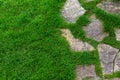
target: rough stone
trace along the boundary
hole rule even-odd
[[[119,41],[120,41],[120,29],[115,29],[116,40]]]
[[[95,40],[99,42],[103,40],[104,38],[104,37],[108,36],[108,34],[103,32],[102,22],[101,24],[100,20],[93,18],[95,17],[90,17],[93,19],[91,19],[92,21],[89,25],[85,26],[84,29],[86,33],[87,37]]]
[[[104,10],[109,13],[116,14],[120,15],[120,2],[113,2],[109,0],[104,0],[103,2],[97,5],[98,7]]]
[[[98,50],[100,58],[101,64],[103,70],[103,74],[112,74],[114,71],[115,66],[114,68],[116,56],[118,54],[119,50],[117,49],[112,47],[112,46],[104,44],[99,44],[98,46]]]
[[[76,21],[79,17],[80,16],[82,16],[86,11],[81,5],[78,0],[67,0],[67,1],[64,6],[61,12],[62,12],[62,16],[64,17],[66,21],[70,22],[75,23]]]
[[[86,80],[84,79],[91,80],[101,80],[99,79],[98,78],[95,72],[95,66],[94,65],[86,66],[82,66],[78,65],[75,71],[76,71],[76,79],[74,80]]]
[[[120,51],[116,56],[116,58],[114,64],[114,71],[120,71]]]
[[[68,29],[61,29],[62,33],[62,34],[66,39],[69,43],[70,46],[72,50],[77,51],[93,51],[94,49],[94,47],[88,43],[86,42],[80,41],[82,40],[75,39],[70,30]]]

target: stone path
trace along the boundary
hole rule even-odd
[[[94,17],[93,19],[92,17],[92,22],[88,25],[84,27],[84,29],[88,38],[90,38],[100,42],[101,41],[105,38],[104,37],[108,36],[108,34],[103,32],[103,29],[102,22]],[[95,19],[94,20],[94,18],[95,18]]]
[[[120,2],[113,2],[109,0],[104,0],[103,2],[97,5],[98,7],[104,10],[109,13],[116,14],[120,15]]]
[[[86,42],[84,42],[78,39],[75,39],[70,30],[68,29],[61,29],[62,33],[62,34],[66,39],[69,43],[70,44],[70,48],[75,51],[93,51],[94,49],[94,47],[88,43]]]
[[[97,48],[100,59],[101,67],[102,67],[102,71],[103,75],[111,74],[117,71],[120,71],[120,50],[111,46],[107,44],[102,44],[101,41],[106,37],[110,35],[109,34],[104,32],[103,29],[104,28],[102,23],[103,22],[96,18],[95,14],[93,14],[90,18],[91,23],[86,26],[84,26],[83,30],[85,31],[86,35],[86,37],[96,41],[100,42],[100,43]],[[84,15],[86,11],[81,5],[79,1],[77,0],[67,0],[61,11],[61,13],[65,20],[70,23],[75,23],[79,17],[80,16]],[[86,42],[84,42],[78,39],[75,39],[70,30],[68,29],[61,29],[62,34],[63,38],[64,36],[68,42],[70,46],[71,50],[76,51],[82,51],[80,52],[87,51],[92,51],[96,49],[90,44]],[[74,80],[103,80],[96,75],[95,70],[95,66],[93,65],[86,66],[78,65],[75,71],[76,71],[76,79]],[[109,2],[111,1],[107,0],[106,0],[101,3],[97,5],[100,8],[106,11],[107,12],[116,14],[120,14],[120,3]],[[115,36],[117,41],[120,41],[120,29],[115,29],[114,32],[115,32]],[[113,79],[104,79],[107,80],[120,80],[119,78],[115,78]],[[92,0],[84,0],[87,2],[94,1]]]
[[[82,16],[86,11],[81,5],[78,0],[67,0],[67,1],[64,6],[62,10],[61,9],[62,15],[65,19],[66,21],[74,23],[76,22],[76,20],[80,17],[78,16]]]
[[[119,52],[116,56],[114,63],[114,73],[116,71],[120,71],[120,50]]]
[[[119,70],[120,68],[120,66],[118,66],[119,63],[120,65],[119,60],[117,60],[118,61],[116,64],[116,61],[117,57],[119,59],[119,57],[117,56],[119,53],[119,49],[113,48],[112,46],[104,44],[99,44],[98,47],[99,54],[102,68],[103,68],[103,74],[111,74],[115,71]],[[115,68],[115,66],[116,66],[116,67]]]
[[[84,66],[78,65],[75,71],[77,76],[76,75],[76,79],[74,80],[86,80],[84,79],[91,80],[100,80],[98,76],[96,75],[95,70],[95,66],[94,65]]]

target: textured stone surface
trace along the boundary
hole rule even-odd
[[[67,0],[67,1],[64,6],[62,10],[62,15],[66,20],[66,21],[70,22],[75,23],[76,21],[79,17],[80,16],[84,14],[85,12],[85,10],[81,5],[78,0]]]
[[[86,33],[87,37],[93,39],[97,41],[101,41],[105,38],[104,37],[108,36],[108,34],[103,32],[103,29],[102,24],[98,19],[94,19],[94,17],[91,18],[93,18],[91,23],[88,25],[84,27],[84,29]]]
[[[89,44],[90,43],[84,42],[79,40],[74,38],[74,37],[69,29],[61,29],[62,33],[62,34],[66,39],[69,43],[72,50],[77,51],[93,51],[94,49],[94,47]]]
[[[120,71],[120,51],[116,56],[114,64],[114,71]]]
[[[120,41],[120,29],[115,29],[116,40],[119,41]]]
[[[97,76],[95,72],[95,66],[94,65],[86,66],[82,66],[78,65],[75,71],[76,71],[76,79],[74,80],[85,80],[87,77],[88,79],[87,80],[100,80]]]
[[[103,69],[103,74],[112,74],[114,72],[115,66],[114,68],[115,64],[115,60],[117,55],[119,51],[119,50],[108,45],[104,44],[99,44],[98,47],[99,56],[100,56],[101,65]],[[117,68],[117,70],[118,70],[118,69]]]
[[[120,1],[118,2],[113,2],[109,0],[104,1],[106,0],[103,1],[103,2],[97,5],[98,7],[106,11],[107,12],[111,13],[118,14],[120,15]]]

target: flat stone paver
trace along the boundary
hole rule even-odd
[[[94,18],[94,17],[90,17],[93,19],[91,19],[92,21],[89,25],[85,26],[84,29],[86,33],[87,37],[95,40],[99,42],[103,40],[104,38],[104,37],[108,36],[108,34],[103,32],[103,27],[101,22],[100,21],[100,20]]]
[[[114,64],[114,71],[120,71],[120,51],[116,56],[116,58]]]
[[[117,42],[118,41],[120,41],[120,29],[115,29],[115,34]]]
[[[98,7],[104,10],[109,13],[116,14],[120,15],[120,1],[118,2],[113,2],[109,0],[104,0],[103,2],[97,5]]]
[[[67,1],[64,6],[62,10],[61,9],[62,15],[68,23],[69,22],[75,23],[79,17],[80,16],[82,16],[86,11],[81,5],[79,1],[77,0],[67,0]]]
[[[86,80],[87,77],[87,80],[100,80],[97,76],[95,70],[95,66],[94,65],[84,66],[78,65],[75,71],[76,71],[76,79],[74,80]]]
[[[98,50],[101,63],[103,74],[112,74],[114,72],[115,68],[118,70],[115,66],[115,62],[117,54],[119,53],[119,49],[113,48],[112,46],[104,44],[99,44],[98,46]]]
[[[62,34],[66,39],[69,43],[71,49],[75,51],[93,51],[94,49],[94,47],[88,43],[86,42],[84,42],[78,39],[75,39],[74,37],[69,29],[61,29],[62,33]]]

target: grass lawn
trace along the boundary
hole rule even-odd
[[[111,36],[105,38],[102,42],[102,43],[106,43],[115,47],[116,48],[120,49],[120,42],[115,40],[114,27],[119,28],[120,26],[120,17],[116,15],[109,14],[96,7],[96,3],[97,4],[102,0],[96,0],[86,4],[84,0],[79,0],[84,8],[87,10],[86,14],[80,17],[79,18],[75,24],[68,24],[63,18],[60,11],[64,4],[66,0],[0,0],[0,80],[74,80],[76,76],[75,75],[75,71],[76,65],[87,65],[94,64],[96,67],[96,71],[98,76],[102,77],[102,72],[99,59],[98,52],[96,49],[96,51],[90,52],[74,52],[70,50],[69,45],[65,38],[61,36],[61,34],[60,29],[65,28],[66,28],[70,29],[75,37],[88,42],[92,44],[97,50],[97,46],[100,43],[93,40],[86,38],[85,33],[82,29],[82,27],[90,23],[90,20],[88,19],[92,14],[96,14],[97,18],[104,22],[104,31],[109,33],[110,35]],[[120,77],[120,72],[118,72],[111,75],[106,75],[105,77],[109,78],[116,77]]]

